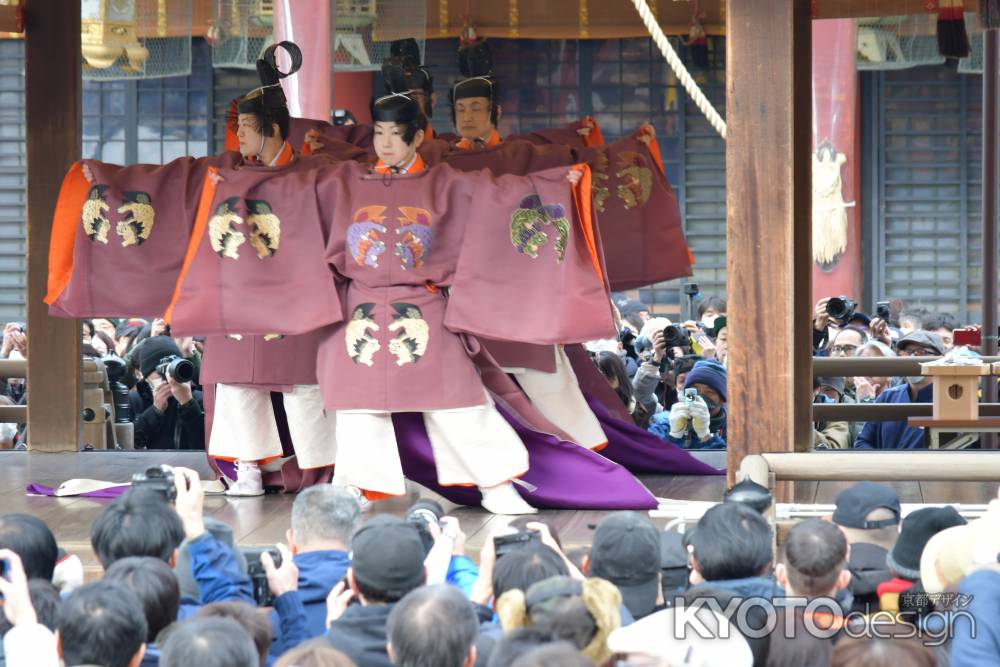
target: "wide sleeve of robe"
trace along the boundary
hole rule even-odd
[[[219,170],[220,182],[206,184],[173,298],[166,317],[177,335],[299,335],[341,320],[341,309],[333,275],[325,260],[326,231],[318,202],[317,182],[336,175],[339,167],[304,157],[283,168],[244,167]]]
[[[575,148],[602,146],[605,142],[601,129],[594,117],[588,116],[561,127],[535,130],[527,134],[507,136],[506,141],[521,140],[541,145],[552,144]]]
[[[125,167],[90,160],[76,163],[65,176],[55,210],[49,255],[48,293],[45,299],[52,315],[68,317],[160,316],[168,305],[182,264],[206,175],[210,167],[234,162],[238,156],[225,154],[208,158],[181,158],[164,165],[137,164]],[[89,182],[82,173],[85,162],[93,173],[93,183]]]
[[[495,177],[480,171],[473,198],[466,213],[468,218],[444,323],[450,329],[494,339],[541,344],[577,343],[616,335],[591,209],[589,168],[580,166],[584,176],[574,188],[567,179],[568,167],[555,168],[521,177],[509,176]]]
[[[593,181],[593,207],[602,233],[604,252],[610,286],[615,291],[632,289],[691,275],[693,259],[683,232],[678,200],[663,170],[661,155],[655,137],[651,136],[648,144],[641,140],[644,133],[642,129],[605,147],[578,150],[579,160],[591,165]]]

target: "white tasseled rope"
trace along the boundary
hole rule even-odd
[[[652,38],[688,94],[715,130],[725,139],[726,135],[726,123],[693,79],[670,44],[668,39],[660,27],[648,6],[646,0],[631,0]]]

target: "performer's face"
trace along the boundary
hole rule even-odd
[[[396,123],[379,121],[374,124],[374,146],[379,159],[385,164],[391,166],[395,165],[406,166],[413,157],[423,138],[423,130],[418,130],[412,143],[407,144],[404,138],[405,132],[405,126]]]
[[[253,114],[239,114],[238,118],[237,133],[237,137],[239,141],[239,151],[243,156],[248,158],[257,156],[261,151],[264,145],[265,138],[262,133],[258,118]]]
[[[460,99],[455,102],[455,117],[456,129],[463,138],[471,140],[485,138],[493,131],[494,127],[491,121],[490,106],[490,100],[485,97],[470,97]]]

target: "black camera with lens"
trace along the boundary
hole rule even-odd
[[[434,543],[434,538],[430,531],[430,525],[440,525],[440,520],[445,514],[441,505],[435,501],[427,499],[422,499],[414,504],[407,512],[405,516],[405,521],[416,527],[423,543],[425,553],[429,553]]]
[[[341,126],[356,125],[357,122],[351,111],[347,109],[335,109],[332,113],[332,122],[334,126]]]
[[[829,299],[827,306],[827,314],[832,318],[846,324],[855,314],[857,307],[857,303],[847,296],[842,295]]]
[[[521,531],[515,533],[504,535],[499,535],[494,537],[494,545],[495,555],[497,559],[509,553],[529,547],[534,544],[541,544],[541,534],[536,531]]]
[[[254,599],[259,607],[267,607],[272,605],[274,600],[261,559],[262,554],[266,552],[270,554],[276,568],[280,568],[282,564],[281,554],[275,547],[250,547],[241,549],[247,564],[247,575],[251,578]]]
[[[193,380],[195,373],[195,368],[193,363],[189,360],[176,355],[172,355],[163,358],[156,368],[156,372],[166,380],[168,376],[173,378],[177,383],[185,383]]]
[[[677,325],[670,325],[664,329],[663,334],[664,343],[667,349],[670,350],[675,347],[689,347],[691,342],[690,332],[686,329]]]
[[[887,323],[890,319],[891,313],[890,306],[890,302],[886,301],[881,301],[876,303],[876,317],[877,317]]]
[[[171,503],[176,500],[177,490],[175,485],[173,469],[165,464],[148,468],[144,472],[135,473],[132,477],[131,485],[132,489],[149,490],[161,494],[167,503]]]

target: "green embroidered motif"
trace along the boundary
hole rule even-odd
[[[544,228],[551,225],[557,233],[554,245],[557,263],[564,262],[569,233],[569,222],[566,216],[565,207],[560,204],[543,205],[537,194],[531,194],[522,198],[518,209],[514,211],[511,218],[510,233],[511,243],[518,252],[536,260],[539,250],[550,241],[549,232]]]

